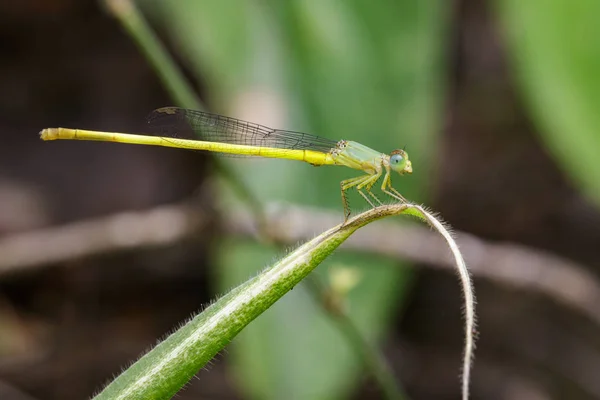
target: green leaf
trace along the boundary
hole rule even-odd
[[[526,1],[510,0],[497,0],[496,4],[499,17],[506,33],[508,52],[524,98],[540,131],[541,137],[562,168],[589,197],[600,204],[600,164],[596,161],[600,144],[600,113],[597,108],[600,103],[600,27],[597,20],[600,13],[600,3],[596,0],[555,0],[551,1],[539,0]]]
[[[386,216],[420,211],[405,205],[387,207],[381,207],[362,214],[349,221],[346,225],[332,228],[306,243],[258,275],[233,289],[141,358],[110,384],[98,395],[95,399],[169,399],[237,335],[245,327],[301,281],[357,229],[369,223]],[[305,351],[317,351],[321,349],[306,347]]]

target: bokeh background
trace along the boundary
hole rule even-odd
[[[55,126],[144,133],[146,114],[156,107],[200,103],[208,110],[275,127],[309,132],[333,139],[352,139],[384,152],[406,145],[416,171],[412,176],[395,179],[395,186],[408,198],[431,206],[459,233],[496,252],[464,247],[467,263],[473,265],[479,317],[479,337],[472,387],[473,399],[600,399],[600,166],[597,155],[600,151],[600,4],[595,0],[453,0],[337,1],[139,0],[135,4],[185,77],[193,94],[168,86],[168,78],[131,35],[138,29],[127,3],[66,0],[29,0],[0,2],[0,397],[4,399],[78,399],[90,397],[147,349],[225,291],[246,279],[294,246],[268,245],[225,226],[240,212],[253,213],[249,204],[281,202],[324,210],[342,218],[338,181],[353,176],[354,171],[282,161],[212,158],[205,154],[169,149],[90,142],[40,142],[38,131]],[[365,338],[378,345],[409,399],[458,399],[462,343],[461,292],[453,272],[433,262],[416,262],[428,248],[426,242],[405,260],[340,250],[313,273],[326,284],[341,269],[359,277],[346,302],[348,313]],[[379,399],[382,392],[308,289],[302,284],[249,326],[177,397],[184,399]],[[141,242],[128,229],[140,220],[178,207],[191,202],[204,222],[178,236],[172,219],[158,219]],[[350,199],[356,212],[367,207],[356,195]],[[240,195],[239,181],[254,200]],[[95,237],[97,226],[112,226]]]

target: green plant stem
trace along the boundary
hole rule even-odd
[[[168,53],[166,49],[155,34],[132,0],[104,0],[108,10],[121,24],[129,35],[134,41],[153,67],[170,96],[177,104],[183,107],[197,109],[204,109],[203,104],[192,89],[182,73]]]
[[[201,110],[205,108],[187,80],[155,33],[147,22],[143,15],[131,0],[103,0],[107,9],[122,25],[153,67],[164,86],[177,105],[186,108]],[[262,204],[232,169],[228,165],[217,158],[213,157],[214,165],[217,171],[249,206],[256,218],[260,231],[264,231],[266,220]]]

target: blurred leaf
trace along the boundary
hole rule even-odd
[[[245,83],[244,74],[248,67],[248,60],[252,58],[253,50],[250,32],[249,3],[241,0],[204,1],[190,0],[166,1],[162,0],[140,0],[141,4],[154,19],[165,24],[165,28],[172,37],[175,50],[201,78],[211,94],[215,94],[217,98],[230,96]]]
[[[396,187],[409,198],[415,200],[423,199],[424,184],[430,177],[430,162],[434,145],[434,133],[439,126],[441,112],[441,33],[445,23],[445,7],[431,7],[440,2],[398,1],[391,2],[295,1],[277,3],[287,51],[285,59],[289,61],[290,77],[294,98],[300,103],[310,131],[329,138],[355,140],[375,149],[388,153],[397,148],[406,146],[415,167],[414,175],[406,177],[393,176]],[[337,169],[330,169],[311,176],[323,183],[323,188],[341,175]],[[339,193],[328,196],[327,204],[339,207]],[[353,172],[343,170],[343,177],[352,176]]]
[[[420,201],[425,200],[435,142],[434,133],[440,125],[443,32],[447,24],[447,7],[438,1],[407,0],[363,3],[359,1],[275,1],[249,2],[230,0],[219,2],[183,0],[168,3],[146,0],[160,7],[153,15],[161,20],[177,48],[209,89],[217,111],[277,128],[305,131],[334,139],[352,139],[384,152],[407,145],[415,172],[409,177],[393,176],[395,187],[409,198]],[[232,351],[236,371],[244,389],[258,399],[305,399],[342,398],[354,387],[361,367],[343,339],[302,289],[298,289],[253,324],[237,339]],[[285,161],[235,160],[239,173],[264,201],[277,199],[335,208],[343,220],[339,183],[343,179],[357,175],[357,171],[334,167],[318,167]],[[339,254],[334,261],[359,269],[362,279],[358,287],[350,292],[350,316],[369,340],[379,339],[393,322],[411,275],[409,271],[388,260]],[[263,265],[275,256],[276,250],[253,244],[230,241],[223,245],[220,260],[220,283],[228,287],[248,276],[247,266]],[[368,206],[357,194],[351,193],[351,204],[355,214]],[[317,273],[326,274],[334,262],[327,260]],[[260,117],[267,111],[267,120]]]
[[[535,0],[526,2],[515,0],[497,0],[497,11],[507,34],[507,45],[522,91],[545,143],[557,159],[560,166],[588,196],[600,204],[600,165],[597,161],[597,155],[600,148],[600,113],[597,108],[600,102],[600,25],[597,20],[600,15],[600,3],[596,0],[557,0],[549,1]]]

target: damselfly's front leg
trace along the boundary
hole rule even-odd
[[[383,181],[381,189],[382,191],[392,197],[404,203],[408,202],[405,197],[401,195],[398,191],[391,186],[391,182],[390,171],[388,170],[385,175]]]
[[[353,187],[356,187],[359,194],[374,208],[377,206],[363,193],[362,189],[365,188],[370,195],[380,204],[382,203],[371,193],[370,189],[379,178],[381,176],[381,172],[378,172],[372,175],[365,175],[358,177],[345,180],[341,182],[341,188],[342,198],[344,209],[344,222],[345,224],[351,213],[348,203],[345,191]]]
[[[341,189],[341,193],[344,210],[344,224],[346,223],[351,213],[349,205],[346,194],[346,191],[351,188],[359,185],[367,179],[371,178],[371,175],[365,175],[341,181],[340,185]],[[359,189],[359,193],[360,193],[366,198],[362,193]],[[370,200],[366,200],[370,203]]]

